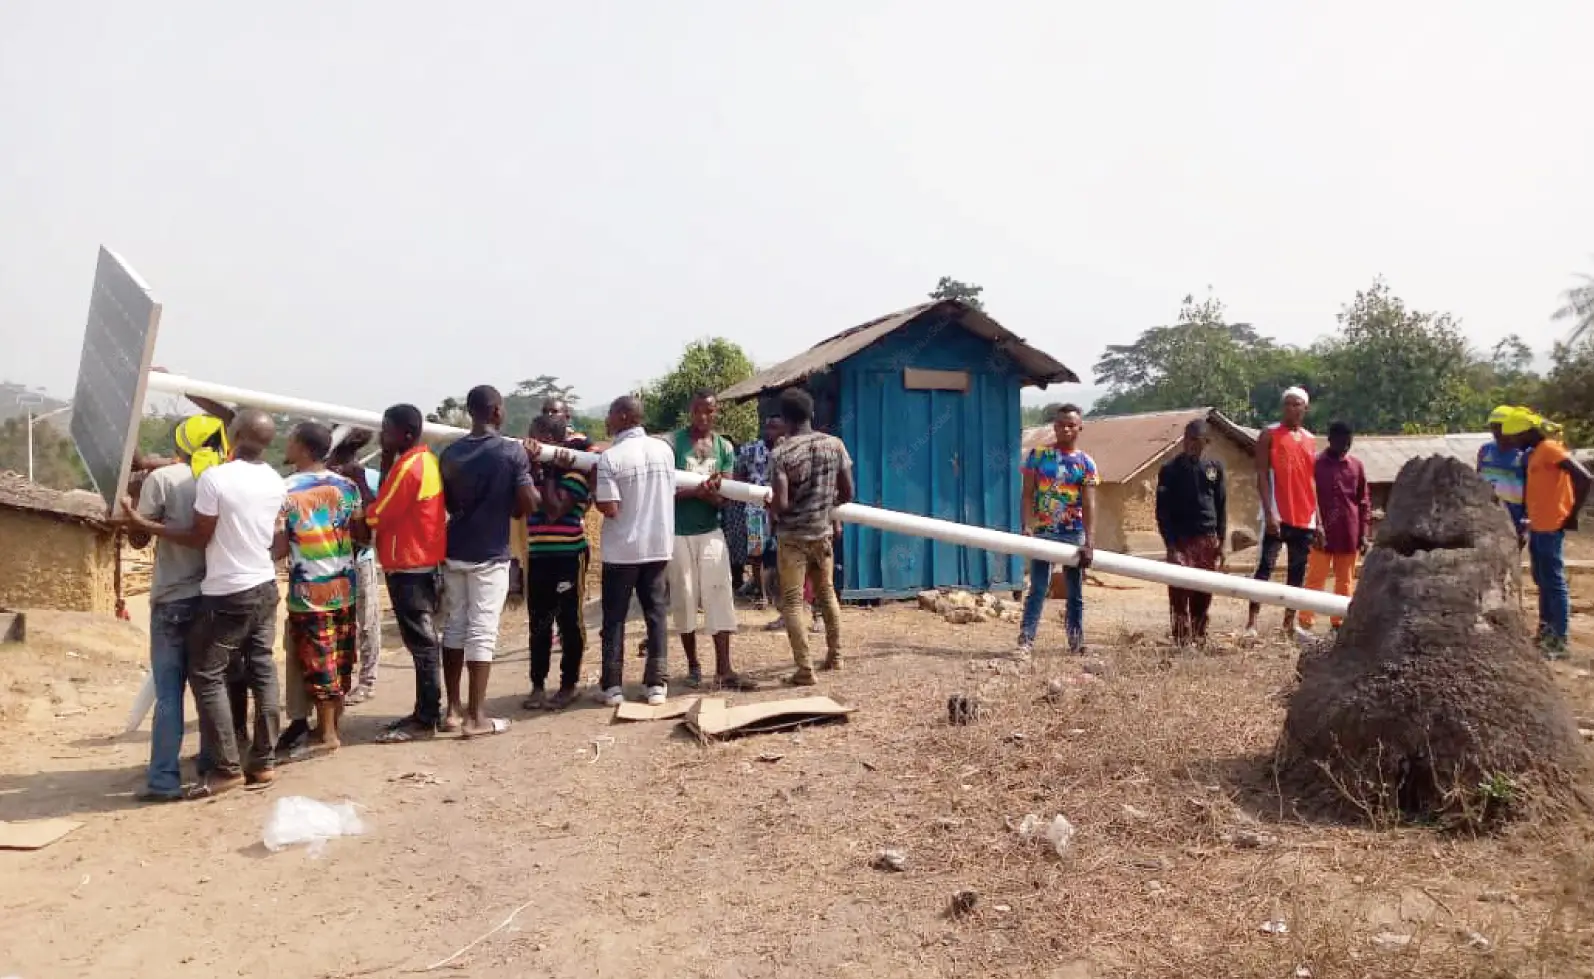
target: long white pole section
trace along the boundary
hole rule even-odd
[[[1344,616],[1350,601],[1341,596],[1130,556],[1098,550],[1093,555],[1092,569],[1176,587],[1333,616]],[[1078,549],[1068,544],[851,503],[834,508],[834,518],[886,531],[936,539],[948,543],[1068,565],[1077,564]],[[380,429],[381,413],[217,384],[165,373],[150,372],[148,389],[181,396],[192,395],[266,410]],[[725,497],[745,503],[768,503],[770,489],[724,479],[720,490]],[[428,422],[422,434],[433,441],[452,441],[467,433],[460,428]],[[676,485],[689,488],[703,482],[699,475],[677,471]],[[594,453],[573,452],[578,468],[594,467],[599,457]],[[541,461],[551,461],[553,449],[545,446]]]

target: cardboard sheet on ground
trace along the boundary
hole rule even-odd
[[[684,716],[697,701],[693,699],[682,698],[677,700],[668,701],[662,705],[655,706],[627,701],[616,708],[612,719],[616,722],[632,722],[665,720]]]
[[[701,698],[686,713],[684,724],[701,736],[711,738],[730,738],[746,734],[767,732],[805,725],[845,720],[856,708],[841,705],[826,696],[813,696],[728,707],[725,700],[717,698]]]
[[[10,822],[0,821],[0,849],[37,850],[52,844],[83,825],[81,822],[62,818],[50,818],[37,820]]]

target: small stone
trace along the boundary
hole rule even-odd
[[[983,617],[980,611],[972,607],[954,606],[944,614],[945,621],[951,624],[968,624],[983,621]]]
[[[1296,967],[1293,974],[1296,979],[1312,979],[1313,973],[1309,966],[1303,964]]]
[[[963,825],[964,821],[955,817],[944,816],[936,818],[935,824],[939,830],[948,831],[959,828]]]
[[[1479,893],[1477,900],[1486,903],[1506,903],[1515,904],[1517,901],[1515,895],[1505,891],[1497,890],[1485,890]]]
[[[1163,890],[1164,886],[1160,880],[1152,880],[1148,881],[1147,886],[1148,890],[1155,892],[1159,892]]]
[[[1492,942],[1485,936],[1475,930],[1463,929],[1460,934],[1467,948],[1486,952],[1492,948]]]
[[[902,851],[894,849],[882,849],[876,853],[870,864],[873,868],[890,872],[904,872],[907,868],[907,857]]]
[[[1238,849],[1261,849],[1271,846],[1276,841],[1271,835],[1252,830],[1240,830],[1226,835],[1227,840]]]
[[[1352,877],[1352,881],[1353,885],[1360,886],[1364,885],[1366,882],[1366,877],[1362,875],[1357,875]]]
[[[1412,942],[1412,936],[1392,933],[1384,932],[1374,936],[1371,940],[1376,947],[1388,951],[1396,951],[1407,948]]]
[[[1287,923],[1279,919],[1264,921],[1259,927],[1259,931],[1265,934],[1280,935],[1288,934],[1289,930]]]
[[[970,913],[976,906],[978,902],[978,894],[973,890],[965,890],[956,891],[952,896],[950,910],[952,916],[959,917]]]
[[[1150,813],[1133,805],[1126,804],[1122,806],[1122,810],[1126,816],[1136,820],[1146,820],[1150,818]]]
[[[198,884],[207,884],[211,882],[212,878],[209,876],[201,876],[198,880]]]
[[[917,597],[920,608],[926,611],[936,611],[937,604],[941,598],[940,592],[933,590],[927,590],[919,593]]]
[[[1004,913],[1010,912],[1012,910],[1010,906],[1005,904],[999,904],[994,906],[994,910]]]

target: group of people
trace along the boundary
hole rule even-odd
[[[1287,585],[1322,591],[1331,582],[1336,595],[1351,595],[1358,561],[1371,545],[1372,500],[1364,466],[1352,454],[1354,434],[1349,423],[1332,421],[1322,453],[1305,423],[1310,401],[1307,391],[1295,386],[1282,393],[1280,420],[1261,431],[1255,447],[1256,487],[1261,503],[1261,535],[1255,579],[1270,580],[1283,552]],[[1590,490],[1590,475],[1555,437],[1558,428],[1529,409],[1501,406],[1489,418],[1493,441],[1480,449],[1476,465],[1509,513],[1529,556],[1539,595],[1539,645],[1549,657],[1565,652],[1569,611],[1563,552],[1564,532],[1573,529]],[[1078,547],[1078,565],[1066,567],[1066,635],[1071,651],[1083,650],[1083,574],[1093,555],[1097,471],[1095,461],[1077,445],[1085,422],[1077,405],[1063,405],[1052,416],[1054,443],[1030,449],[1023,460],[1022,514],[1026,533]],[[1184,429],[1179,452],[1160,467],[1156,488],[1156,522],[1169,563],[1214,572],[1226,566],[1228,479],[1223,462],[1207,455],[1209,436],[1206,420],[1193,420]],[[1211,593],[1170,586],[1170,632],[1179,647],[1203,644],[1207,637]],[[1021,655],[1031,652],[1050,586],[1051,564],[1035,559],[1031,567],[1018,644]],[[1310,638],[1315,616],[1309,611],[1284,610],[1285,633],[1299,639]],[[1260,605],[1251,603],[1243,638],[1256,639]]]
[[[383,574],[399,633],[415,664],[415,700],[409,713],[384,727],[379,743],[402,743],[448,731],[470,738],[502,733],[510,721],[487,714],[486,697],[514,557],[522,561],[530,629],[530,709],[561,709],[576,700],[586,642],[583,611],[589,554],[584,520],[590,506],[602,513],[602,668],[596,696],[611,706],[624,701],[625,622],[634,597],[645,621],[643,698],[658,705],[667,699],[669,628],[681,637],[691,687],[705,682],[696,639],[701,630],[712,638],[717,688],[755,689],[731,664],[731,637],[737,626],[721,481],[734,475],[770,488],[769,504],[747,503],[737,516],[764,567],[774,561],[795,670],[784,682],[799,687],[817,683],[804,620],[806,587],[824,623],[827,654],[819,670],[842,668],[840,610],[834,584],[834,507],[853,498],[852,463],[841,440],[813,429],[813,400],[801,390],[786,391],[756,450],[738,454],[715,428],[719,403],[711,391],[693,396],[686,427],[658,437],[644,432],[640,400],[623,396],[608,409],[609,444],[593,467],[577,461],[592,442],[571,429],[568,406],[550,399],[524,440],[503,435],[504,405],[499,391],[480,385],[466,396],[471,431],[435,455],[422,440],[424,419],[413,405],[394,405],[381,417],[381,469],[372,475],[354,457],[371,436],[302,422],[288,434],[286,458],[294,472],[284,479],[265,459],[277,432],[270,415],[197,400],[207,413],[184,420],[175,432],[176,459],[141,460],[142,487],[121,506],[131,534],[158,538],[152,593],[152,662],[157,696],[145,800],[202,797],[274,781],[277,763],[304,738],[312,751],[336,751],[344,708],[374,690],[380,630],[377,573]],[[279,560],[288,566],[286,647],[289,729],[278,732],[279,686],[274,662]],[[191,686],[200,716],[199,782],[184,787],[179,770],[185,684]],[[560,650],[559,685],[547,691],[556,631]],[[701,478],[678,490],[677,469]]]
[[[1564,557],[1565,532],[1578,529],[1578,517],[1594,484],[1588,471],[1558,438],[1561,428],[1530,409],[1517,406],[1499,406],[1489,416],[1492,441],[1480,447],[1477,458],[1478,473],[1491,484],[1517,530],[1520,547],[1527,549],[1532,577],[1538,592],[1538,643],[1547,656],[1558,659],[1566,654],[1570,614],[1570,604]]]

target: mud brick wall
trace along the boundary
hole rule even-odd
[[[112,613],[114,609],[114,544],[111,536],[86,525],[23,511],[0,510],[0,607]]]

